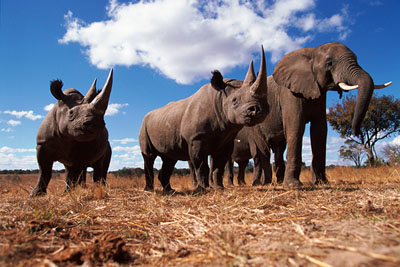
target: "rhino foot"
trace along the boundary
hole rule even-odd
[[[196,189],[193,191],[192,195],[196,196],[204,194],[206,191],[207,190],[203,187],[198,185]]]
[[[317,179],[315,183],[316,184],[325,185],[329,185],[330,184],[328,180],[326,178],[324,179]]]
[[[42,190],[38,188],[34,188],[30,194],[30,197],[34,197],[47,195],[46,194],[46,190]]]
[[[177,193],[177,191],[173,189],[171,187],[163,189],[162,194],[165,195],[173,195]]]
[[[243,186],[246,185],[245,181],[241,180],[239,180],[238,183],[239,186]]]
[[[257,186],[261,185],[261,184],[260,180],[254,180],[252,184],[252,186]]]
[[[228,185],[233,185],[234,184],[233,181],[234,180],[228,179],[227,182]]]
[[[143,189],[146,191],[153,192],[154,191],[154,187],[152,187],[145,185],[147,186]]]

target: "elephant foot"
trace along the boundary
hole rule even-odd
[[[206,191],[207,190],[203,187],[199,185],[198,185],[196,189],[193,191],[192,195],[194,196],[198,196],[204,194]]]
[[[150,192],[154,192],[154,188],[155,187],[146,185],[144,189],[146,191]]]
[[[258,180],[254,180],[252,184],[252,186],[257,186],[261,185],[261,182],[258,178]]]
[[[284,179],[283,183],[283,187],[285,188],[289,188],[294,189],[302,187],[303,184],[297,179],[293,178],[287,178],[285,179]]]
[[[46,190],[45,190],[38,188],[34,188],[30,194],[30,197],[34,197],[47,195],[46,194]]]

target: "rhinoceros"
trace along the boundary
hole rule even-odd
[[[65,166],[66,174],[66,190],[70,189],[78,183],[84,181],[87,167],[92,167],[94,171],[93,176],[93,181],[105,184],[106,177],[111,157],[111,147],[108,140],[108,132],[105,126],[104,117],[107,108],[112,86],[113,78],[113,70],[111,69],[106,83],[101,91],[96,90],[96,78],[85,96],[75,89],[70,88],[64,91],[61,90],[63,85],[62,80],[55,80],[51,82],[50,89],[51,93],[58,101],[43,120],[37,134],[37,159],[39,167],[39,175],[37,184],[30,195],[34,196],[46,194],[46,190],[52,174],[52,166],[55,161],[59,161]]]
[[[252,60],[244,81],[225,79],[219,71],[214,71],[210,83],[203,86],[191,96],[185,99],[170,103],[165,106],[150,112],[144,117],[139,136],[140,147],[144,160],[146,184],[145,190],[154,191],[154,178],[153,167],[156,157],[160,156],[162,160],[162,165],[158,178],[162,185],[164,194],[174,192],[170,184],[170,177],[177,160],[191,161],[197,176],[198,182],[194,193],[203,193],[208,185],[209,166],[207,160],[210,154],[214,160],[212,170],[214,174],[217,188],[223,188],[222,179],[225,165],[232,152],[234,138],[243,126],[251,126],[261,122],[268,113],[266,97],[267,91],[265,55],[262,47],[261,52],[261,62],[258,78],[255,74]]]
[[[226,166],[226,168],[228,175],[228,184],[233,184],[233,163],[237,161],[239,168],[237,179],[238,185],[245,185],[245,169],[252,157],[254,161],[253,180],[252,186],[263,184],[264,185],[272,182],[272,170],[270,162],[271,149],[274,154],[274,162],[276,173],[277,183],[283,182],[285,168],[285,164],[283,156],[286,144],[283,134],[276,139],[269,137],[268,124],[265,119],[265,121],[253,127],[244,127],[238,134],[235,140],[234,148],[231,157]],[[268,129],[266,131],[264,127]]]

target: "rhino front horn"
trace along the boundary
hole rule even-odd
[[[105,113],[108,106],[108,104],[112,87],[113,79],[113,69],[111,69],[109,75],[105,84],[103,88],[100,92],[94,99],[91,103],[94,107],[97,110],[103,113]]]
[[[263,46],[261,46],[261,61],[260,68],[257,79],[255,81],[251,86],[250,91],[251,95],[254,96],[262,96],[266,95],[267,91],[267,82],[266,69],[266,65],[264,51]]]

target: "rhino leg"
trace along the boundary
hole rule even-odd
[[[226,168],[228,175],[228,180],[227,178],[228,185],[232,185],[234,184],[233,179],[234,175],[233,168],[233,163],[234,163],[232,159],[229,159],[227,163],[225,168]]]
[[[259,155],[255,155],[257,156],[253,156],[254,165],[253,176],[253,181],[252,186],[256,186],[261,185],[262,171],[261,165],[261,161]]]
[[[112,152],[111,151],[111,147],[109,143],[106,151],[103,157],[94,164],[94,168],[93,179],[94,182],[98,182],[102,184],[102,185],[106,185],[106,179],[109,166],[111,159]]]
[[[245,170],[249,162],[249,160],[245,160],[238,162],[239,168],[239,172],[237,178],[238,185],[245,185]]]
[[[163,157],[162,160],[162,166],[159,173],[158,178],[163,188],[163,193],[166,194],[171,194],[176,192],[175,190],[171,188],[170,182],[170,178],[174,169],[174,167],[177,161],[169,158]]]
[[[275,149],[273,148],[274,155],[275,169],[275,170],[277,181],[278,184],[283,183],[284,177],[285,169],[284,152],[286,147],[286,143],[285,141],[281,141]]]
[[[193,165],[189,159],[188,164],[191,176],[192,182],[192,186],[197,186],[197,180],[195,171]]]
[[[83,171],[79,174],[77,183],[83,187],[86,187],[86,180],[87,170],[85,169],[83,170],[81,170]]]
[[[144,169],[145,173],[146,185],[144,190],[147,191],[154,191],[154,173],[153,169],[155,158],[156,160],[156,155],[149,155],[151,156],[142,153],[142,154],[144,161]]]
[[[32,191],[30,195],[31,196],[35,196],[44,195],[46,194],[46,190],[51,178],[52,172],[53,161],[49,160],[49,156],[47,155],[45,147],[38,145],[37,148],[37,159],[39,167],[39,175],[37,183],[35,187]]]
[[[69,191],[70,190],[76,186],[79,182],[80,176],[81,176],[85,173],[86,175],[86,168],[82,167],[68,166],[65,165],[66,177],[66,185],[65,192]]]
[[[189,146],[189,157],[195,171],[196,176],[197,180],[197,186],[195,190],[194,189],[194,194],[200,194],[204,192],[206,188],[209,184],[208,181],[210,173],[210,169],[208,165],[208,152],[207,154],[208,148],[207,143],[203,142],[200,140],[193,140]],[[212,157],[211,159],[211,164],[213,164]]]

